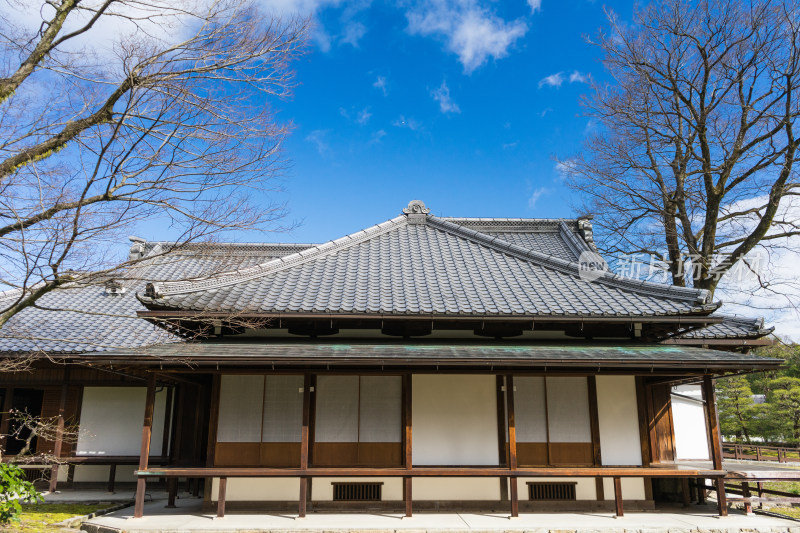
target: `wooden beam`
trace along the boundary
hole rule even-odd
[[[403,374],[403,385],[402,389],[403,393],[403,413],[404,427],[403,436],[404,454],[403,463],[406,469],[410,471],[413,467],[412,440],[412,411],[413,403],[412,374]],[[413,513],[412,484],[412,478],[409,476],[404,476],[403,494],[405,506],[405,516],[411,517]]]
[[[506,376],[506,395],[508,434],[509,459],[508,464],[509,470],[513,472],[517,467],[516,431],[515,426],[514,391],[514,386],[513,375],[510,374]],[[519,517],[518,484],[516,478],[511,478],[510,499],[511,517]]]
[[[615,508],[616,516],[620,517],[624,516],[623,501],[622,491],[621,484],[621,477],[613,477],[614,486]]]
[[[309,435],[311,400],[311,394],[312,378],[311,374],[307,373],[304,376],[302,424],[301,435],[300,469],[307,469],[309,460]],[[307,501],[308,493],[308,476],[301,476],[300,481],[298,511],[298,516],[301,518],[306,516]]]
[[[722,470],[722,450],[718,416],[716,408],[716,397],[714,387],[714,380],[711,375],[707,374],[703,376],[703,382],[702,386],[706,409],[709,437],[712,454],[712,463],[714,468],[718,470]],[[717,493],[717,497],[720,516],[727,516],[728,512],[724,484],[724,480],[720,478],[716,481]]]
[[[148,376],[144,417],[140,453],[139,466],[139,470],[143,470],[147,469],[150,449],[155,398],[156,377],[153,373]],[[135,498],[134,518],[141,518],[143,513],[146,485],[146,479],[142,477],[137,477],[137,488]]]
[[[68,377],[69,369],[65,368],[64,381],[62,384],[57,417],[57,423],[55,440],[53,450],[53,455],[57,460],[61,457],[62,451],[64,426],[65,424],[65,413],[68,390]],[[52,493],[56,491],[58,479],[59,463],[52,464],[50,475],[49,490]]]

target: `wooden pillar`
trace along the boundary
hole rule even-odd
[[[404,432],[403,436],[404,448],[404,465],[409,474],[413,468],[412,445],[412,374],[403,374],[403,404]],[[405,506],[405,517],[411,517],[413,513],[412,476],[404,476],[403,495]]]
[[[614,477],[613,480],[614,488],[615,506],[616,516],[620,517],[624,515],[623,502],[621,483],[621,477]]]
[[[683,504],[683,507],[690,507],[691,503],[691,499],[689,481],[689,477],[682,477],[681,480],[681,488]]]
[[[508,428],[508,447],[509,451],[508,458],[508,464],[509,470],[513,473],[517,468],[517,458],[514,401],[514,388],[513,375],[506,375],[506,396]],[[510,478],[510,501],[511,517],[519,517],[518,486],[517,479],[513,474]]]
[[[748,500],[751,496],[749,483],[745,481],[742,484],[742,495],[744,499]],[[748,501],[745,501],[744,505],[746,514],[751,515],[753,514],[752,502]]]
[[[718,414],[716,408],[716,399],[714,387],[714,381],[711,375],[707,374],[703,376],[703,393],[706,404],[706,408],[708,431],[712,456],[713,469],[718,470],[722,470],[722,455],[721,438],[719,428]],[[716,478],[716,487],[719,511],[719,516],[727,516],[728,512],[723,478]]]
[[[155,374],[151,373],[148,377],[146,400],[140,452],[139,470],[143,470],[147,469],[150,451],[155,395],[156,379]],[[134,518],[141,518],[143,515],[143,511],[146,487],[146,479],[142,476],[137,476],[137,488],[135,498]]]
[[[225,514],[226,489],[227,485],[227,477],[219,477],[219,486],[217,506],[217,518],[223,518]]]
[[[107,492],[111,493],[115,493],[115,481],[117,465],[112,463],[109,468],[109,475],[107,488]]]
[[[311,390],[312,376],[308,373],[304,375],[302,424],[301,437],[300,469],[304,471],[308,469],[309,447],[309,431],[311,404]],[[307,501],[308,493],[308,477],[304,475],[300,479],[300,485],[298,509],[298,516],[301,518],[306,516]]]
[[[58,460],[61,456],[63,441],[63,435],[65,422],[64,418],[65,414],[67,396],[68,392],[68,376],[69,368],[64,370],[64,383],[62,383],[61,392],[59,400],[58,414],[55,440],[53,450],[53,455],[56,461],[51,467],[49,487],[49,492],[55,492],[57,487],[59,466]]]
[[[8,437],[10,422],[10,414],[13,404],[14,387],[6,387],[5,392],[2,409],[2,413],[0,413],[0,449],[1,447],[4,455],[6,444]]]
[[[168,457],[170,450],[170,444],[172,440],[173,418],[174,418],[173,393],[174,387],[167,387],[167,395],[165,405],[164,428],[162,434],[162,442],[161,457]]]
[[[498,446],[499,460],[500,466],[508,467],[508,449],[507,445],[505,395],[504,391],[505,385],[505,379],[503,375],[496,375],[497,413]],[[509,486],[508,477],[500,477],[500,501],[509,501],[509,494],[508,496]]]
[[[219,406],[221,383],[221,375],[217,373],[212,376],[211,395],[209,407],[207,443],[206,454],[206,466],[211,467],[215,465],[215,453],[217,436],[219,413]],[[211,502],[212,478],[205,478],[203,489],[204,502]],[[196,412],[196,427],[201,429],[204,416],[201,410],[202,403],[198,397]],[[198,455],[200,452],[200,441],[202,438],[201,432],[197,431],[197,440],[195,450]],[[207,387],[197,387],[198,396],[204,397]],[[199,478],[196,487],[199,492]]]
[[[178,486],[178,478],[174,477],[167,478],[168,502],[165,508],[174,508],[176,507],[175,503]]]

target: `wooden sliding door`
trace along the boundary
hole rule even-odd
[[[401,428],[402,424],[402,381],[400,376],[337,376],[318,376],[317,381],[314,437],[312,461],[315,466],[402,466]]]
[[[593,464],[593,456],[591,420],[587,377],[514,377],[514,399],[518,465],[523,466],[589,466]]]
[[[300,467],[300,440],[302,423],[303,375],[222,375],[220,386],[219,413],[215,454],[215,466],[249,466]]]

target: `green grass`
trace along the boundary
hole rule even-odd
[[[772,482],[763,482],[763,488],[767,489],[786,492],[797,495],[800,495],[800,481],[776,481]],[[751,494],[757,492],[755,485],[751,483]],[[764,496],[768,497],[771,495],[767,494]]]
[[[792,518],[796,519],[800,519],[800,508],[790,507],[773,507],[768,510],[771,512],[782,515]]]
[[[24,504],[20,522],[1,528],[0,531],[29,532],[43,532],[48,533],[56,531],[61,527],[52,525],[67,519],[92,513],[109,507],[113,504],[106,502],[83,504],[48,503],[42,504]]]

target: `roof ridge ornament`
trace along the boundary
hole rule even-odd
[[[430,209],[426,207],[424,202],[420,200],[411,200],[406,208],[403,209],[403,213],[407,215],[409,225],[410,224],[425,224],[427,216],[430,212]]]

